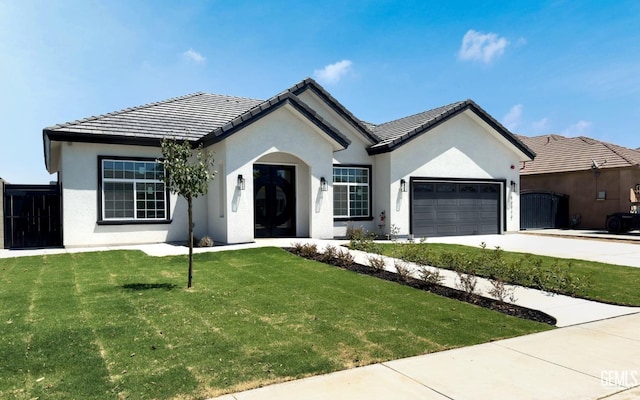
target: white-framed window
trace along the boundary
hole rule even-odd
[[[100,175],[100,220],[105,221],[166,221],[168,217],[168,202],[166,186],[161,179],[165,173],[162,165],[154,160],[140,159],[126,159],[99,157]]]
[[[335,218],[346,218],[350,219],[367,218],[371,218],[371,168],[366,166],[362,167],[358,166],[340,166],[338,165],[333,167],[333,205]]]

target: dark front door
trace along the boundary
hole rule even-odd
[[[293,166],[254,164],[254,206],[255,237],[295,237],[295,171]]]

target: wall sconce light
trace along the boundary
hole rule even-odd
[[[401,192],[407,192],[407,186],[406,181],[405,179],[401,179],[400,182],[400,188]]]
[[[242,174],[239,174],[237,180],[237,186],[238,186],[240,190],[245,190],[245,179],[244,179]]]
[[[511,191],[515,191],[516,189],[516,182],[512,180],[510,182]]]
[[[320,185],[321,191],[328,191],[328,184],[325,178],[323,177],[321,177],[320,181]]]

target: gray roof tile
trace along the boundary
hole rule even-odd
[[[44,129],[53,135],[57,133],[96,134],[116,136],[133,136],[139,138],[175,137],[178,139],[197,140],[262,102],[261,100],[224,95],[201,93],[196,93],[179,97],[83,119],[52,126]]]
[[[297,96],[307,90],[311,90],[336,112],[344,118],[372,144],[368,151],[372,154],[387,152],[424,133],[460,112],[470,108],[526,154],[535,156],[525,145],[471,100],[458,102],[378,125],[362,121],[356,117],[310,77],[267,100],[262,100],[200,92],[140,106],[52,126],[44,129],[44,133],[52,140],[71,140],[122,143],[134,141],[138,144],[157,145],[162,138],[169,137],[208,145],[223,139],[252,121],[284,104],[290,104],[304,114],[316,125],[344,147],[349,145],[348,139],[301,100]]]
[[[531,158],[535,157],[535,153],[517,138],[518,137],[509,131],[490,115],[469,98],[467,100],[461,101],[409,116],[375,126],[373,128],[373,134],[380,138],[379,142],[370,148],[369,152],[373,154],[392,150],[414,138],[426,133],[437,126],[441,123],[466,110],[470,109],[522,152]]]

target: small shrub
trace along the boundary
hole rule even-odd
[[[213,247],[214,245],[214,241],[208,236],[203,236],[198,243],[199,247]]]
[[[375,233],[369,232],[363,227],[347,227],[347,237],[350,242],[349,246],[351,249],[364,251],[378,253],[376,244],[373,242],[376,237]]]
[[[417,245],[413,243],[407,244],[395,244],[393,252],[394,256],[408,262],[412,262],[421,265],[428,265],[430,260],[429,256],[428,249],[423,246]]]
[[[431,269],[432,268],[422,267],[419,272],[420,279],[425,282],[430,284],[437,285],[441,285],[444,279],[439,270],[439,269],[435,268]]]
[[[367,257],[369,264],[369,266],[375,270],[380,271],[385,270],[386,265],[385,260],[382,256],[376,255],[378,256],[369,256]]]
[[[394,267],[396,270],[398,277],[403,280],[407,282],[411,275],[411,270],[408,266],[407,263],[401,260],[396,259],[395,261],[394,259]]]
[[[304,243],[297,242],[293,244],[293,251],[295,254],[305,258],[315,258],[318,254],[317,245],[312,243]]]
[[[474,274],[461,272],[462,271],[456,271],[458,278],[456,282],[456,288],[462,291],[469,297],[475,293],[477,284],[477,278]]]
[[[514,288],[506,286],[504,281],[500,279],[489,279],[492,286],[488,293],[492,296],[497,299],[503,304],[507,299],[510,303],[514,303],[516,300],[514,292]]]
[[[335,260],[338,265],[338,266],[345,267],[352,265],[354,263],[354,259],[350,252],[346,249],[341,249],[343,250],[336,250]]]
[[[318,261],[329,263],[333,262],[336,257],[337,251],[338,251],[336,247],[332,245],[327,245],[324,250],[323,252],[318,254]]]
[[[391,223],[389,237],[393,242],[397,241],[400,230],[400,228],[396,225]]]

